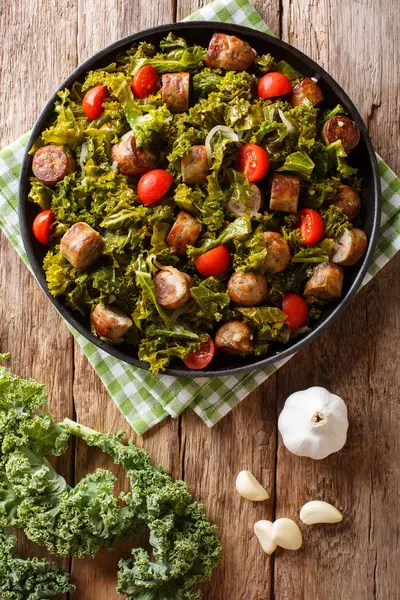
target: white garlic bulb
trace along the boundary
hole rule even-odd
[[[294,393],[288,397],[278,420],[278,428],[287,449],[296,455],[309,457],[315,459],[322,459],[339,450],[344,446],[347,436],[348,425],[347,408],[343,400],[338,396],[321,387],[311,387],[311,388]]]

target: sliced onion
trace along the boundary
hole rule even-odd
[[[211,140],[214,135],[219,131],[221,131],[225,137],[232,140],[232,141],[239,142],[239,138],[237,134],[230,127],[221,125],[217,125],[210,130],[206,138],[205,143],[207,154],[208,163],[211,164],[212,157]]]
[[[280,109],[278,109],[278,113],[282,121],[286,128],[289,133],[293,133],[295,131],[295,127],[293,125],[285,116],[282,110]]]

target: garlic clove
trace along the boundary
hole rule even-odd
[[[277,547],[277,543],[272,540],[272,530],[273,522],[266,520],[261,520],[256,522],[254,526],[254,532],[259,541],[261,546],[265,553],[269,555],[273,553]]]
[[[329,503],[321,501],[310,501],[303,506],[300,512],[300,520],[307,525],[311,525],[321,523],[338,523],[342,521],[343,517],[339,510]]]
[[[296,550],[300,548],[302,544],[302,534],[297,524],[292,520],[288,518],[278,518],[273,524],[271,530],[271,536],[273,541],[279,546],[288,550]]]
[[[244,470],[238,474],[236,481],[236,488],[239,494],[243,497],[249,500],[254,501],[261,501],[265,500],[269,498],[269,494],[257,480],[250,471]]]

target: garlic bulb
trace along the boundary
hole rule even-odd
[[[287,449],[296,455],[309,457],[315,459],[322,459],[339,450],[343,447],[346,441],[348,426],[347,409],[343,400],[338,396],[321,387],[311,387],[311,388],[294,393],[288,397],[278,420],[278,428]]]

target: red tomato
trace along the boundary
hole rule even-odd
[[[154,67],[147,65],[141,68],[140,68],[133,78],[132,83],[132,89],[136,97],[141,99],[145,98],[150,95],[154,94],[157,90],[158,80],[158,74]]]
[[[269,159],[267,154],[264,149],[257,145],[253,144],[244,144],[239,151],[237,159],[237,163],[236,167],[238,171],[244,174],[250,182],[257,182],[265,176],[268,170],[269,164]]]
[[[215,346],[213,341],[210,336],[207,336],[207,340],[203,342],[198,350],[188,355],[184,361],[185,365],[190,369],[198,370],[206,367],[210,363],[214,356],[215,350]]]
[[[102,104],[103,100],[108,96],[108,91],[106,85],[100,85],[92,88],[87,91],[83,99],[82,106],[84,112],[87,117],[91,120],[97,119],[100,115],[103,109]]]
[[[173,176],[168,172],[161,169],[153,169],[142,175],[138,183],[137,190],[139,198],[144,205],[148,205],[154,203],[166,194],[173,182]]]
[[[33,232],[37,240],[43,244],[47,244],[49,240],[50,234],[50,228],[54,220],[54,216],[52,210],[46,210],[39,213],[34,220],[32,227]]]
[[[258,86],[258,96],[265,99],[284,95],[290,93],[292,90],[292,86],[290,80],[284,75],[278,72],[272,72],[264,75],[260,80]]]
[[[223,245],[215,248],[203,254],[196,259],[195,258],[194,264],[196,268],[200,273],[202,275],[206,277],[223,275],[229,267],[230,261],[230,254],[228,248]]]
[[[297,329],[301,327],[306,323],[308,316],[308,308],[307,304],[304,299],[300,296],[294,293],[289,293],[283,296],[282,304],[282,308],[283,312],[287,315],[286,323],[291,330]]]
[[[299,217],[297,225],[303,238],[303,245],[311,245],[317,243],[323,236],[325,228],[322,218],[314,209],[304,208],[299,211]]]

